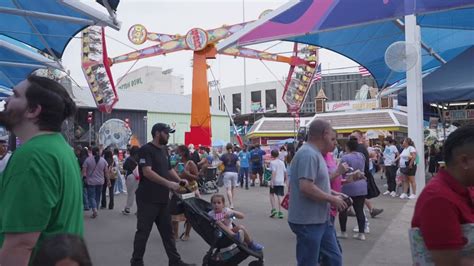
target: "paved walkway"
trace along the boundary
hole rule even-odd
[[[378,217],[370,220],[370,233],[365,241],[346,239],[341,241],[343,249],[344,265],[411,265],[407,233],[412,215],[414,202],[381,196],[373,200],[377,208],[382,208],[386,210]],[[253,237],[265,246],[265,265],[282,266],[295,265],[295,248],[296,242],[294,234],[290,230],[286,219],[272,219],[268,217],[269,211],[268,188],[255,187],[248,190],[237,190],[236,202],[235,207],[246,214],[246,218],[239,222],[247,227]],[[119,195],[116,199],[116,210],[102,210],[97,219],[89,219],[89,212],[85,217],[85,237],[94,265],[106,266],[111,265],[127,265],[131,256],[136,223],[135,215],[125,216],[120,212],[125,203],[125,195]],[[209,247],[196,233],[191,232],[190,241],[177,241],[177,247],[184,260],[200,264],[204,255]],[[167,265],[167,260],[158,231],[154,228],[150,236],[145,257],[146,265]],[[348,228],[353,228],[356,224],[355,218],[350,218],[348,222]],[[380,188],[384,191],[382,184],[386,181],[376,178]]]

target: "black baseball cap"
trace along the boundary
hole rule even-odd
[[[160,132],[173,133],[175,132],[175,129],[172,129],[168,124],[162,123],[155,123],[157,124],[153,125],[151,132],[152,136],[155,136],[156,132]]]

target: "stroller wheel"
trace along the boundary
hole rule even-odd
[[[251,262],[250,261],[249,266],[262,266],[264,265],[263,261],[259,260],[255,260]]]
[[[207,266],[211,265],[209,263],[210,259],[210,255],[208,254],[204,256],[202,266]]]

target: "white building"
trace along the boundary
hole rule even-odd
[[[287,112],[287,108],[282,99],[284,88],[284,81],[273,81],[269,82],[265,82],[252,84],[247,84],[246,87],[240,86],[221,88],[221,91],[226,104],[232,114],[247,114],[255,112],[270,112],[272,111],[282,113]],[[223,102],[217,89],[212,89],[210,93],[210,100],[211,106],[222,111],[225,111]]]
[[[161,67],[144,66],[129,73],[117,79],[116,84],[117,91],[124,91],[153,92],[171,94],[184,94],[184,84],[183,77],[172,75],[172,69],[163,70]]]
[[[105,119],[116,118],[118,113],[122,114],[127,113],[128,117],[134,123],[132,127],[136,130],[140,129],[144,139],[151,142],[151,129],[154,124],[159,122],[166,123],[176,129],[176,133],[170,137],[170,143],[181,144],[185,143],[185,132],[190,132],[191,116],[191,98],[183,95],[147,92],[128,90],[117,91],[119,100],[113,109],[111,114],[100,113]],[[212,141],[221,140],[225,142],[230,142],[230,121],[227,114],[214,108],[211,108],[211,117]],[[96,106],[90,90],[86,87],[73,87],[72,94],[77,106],[85,112],[91,110],[95,110]],[[141,113],[142,117],[136,117]]]

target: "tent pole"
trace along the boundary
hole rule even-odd
[[[417,166],[417,170],[415,178],[417,186],[417,191],[411,191],[414,193],[419,194],[425,186],[426,180],[425,168],[424,151],[423,124],[423,114],[422,69],[421,44],[420,28],[417,24],[416,17],[415,15],[405,16],[405,38],[408,45],[409,44],[413,44],[416,48],[418,57],[415,66],[407,71],[407,98],[408,120],[408,132],[409,136],[413,141],[419,158]],[[407,45],[407,50],[410,47]]]

